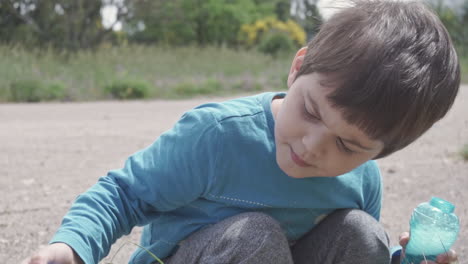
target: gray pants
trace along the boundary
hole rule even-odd
[[[300,239],[291,248],[279,224],[270,216],[260,213],[244,213],[226,219],[212,226],[203,229],[193,234],[181,243],[179,249],[170,257],[163,261],[167,264],[222,264],[226,263],[259,264],[263,263],[274,264],[301,264],[310,263],[331,264],[352,263],[367,264],[390,264],[389,240],[387,235],[379,223],[368,214],[360,210],[346,209],[333,212],[318,224],[315,228]]]

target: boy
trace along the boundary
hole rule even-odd
[[[206,104],[184,114],[174,128],[161,135],[155,143],[130,157],[123,169],[111,171],[86,192],[78,197],[49,245],[24,263],[96,263],[106,256],[115,240],[137,225],[145,225],[140,244],[169,264],[192,263],[390,263],[388,236],[378,222],[382,192],[380,175],[374,159],[381,158],[407,146],[445,115],[454,101],[460,82],[458,59],[447,32],[437,17],[419,2],[356,1],[354,6],[342,10],[324,23],[320,31],[307,47],[298,51],[292,63],[288,81],[289,93],[266,93],[216,104]],[[136,250],[129,263],[156,263],[144,250]],[[448,263],[457,257],[452,253],[438,257],[438,263]],[[405,234],[399,242],[404,245],[409,239]]]

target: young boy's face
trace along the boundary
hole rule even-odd
[[[275,120],[275,130],[276,158],[279,166],[285,173],[294,178],[317,177],[334,177],[345,173],[351,170],[376,156],[383,148],[383,142],[372,140],[358,128],[344,121],[339,111],[331,107],[326,97],[332,88],[321,86],[320,81],[324,76],[318,73],[313,73],[301,76],[294,81],[288,81],[289,91],[285,99],[275,99],[271,105]]]

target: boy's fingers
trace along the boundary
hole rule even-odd
[[[437,257],[437,263],[455,263],[458,259],[456,252],[453,250],[449,250],[447,253],[441,254]]]
[[[32,257],[28,257],[28,258],[23,260],[21,263],[22,264],[39,264],[46,263],[44,262],[41,263],[39,259],[36,259],[38,258],[34,256]]]
[[[51,264],[54,263],[49,261],[49,257],[46,255],[45,255],[43,251],[40,251],[34,254],[30,257],[22,261],[21,264]]]
[[[42,256],[38,255],[36,255],[31,258],[29,263],[27,264],[48,264],[46,258]]]
[[[29,258],[22,260],[21,264],[29,264],[30,262],[30,258]]]
[[[405,247],[409,240],[409,236],[410,237],[408,232],[403,232],[405,233],[400,234],[399,239],[399,244],[403,247]]]
[[[427,264],[452,264],[456,263],[458,259],[456,252],[454,250],[450,250],[446,252],[448,253],[441,254],[436,258],[437,263],[436,262],[428,261]],[[403,247],[405,247],[409,241],[411,235],[407,232],[405,232],[399,235],[399,244]],[[427,263],[425,262],[421,262],[425,264]]]

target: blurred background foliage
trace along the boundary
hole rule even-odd
[[[268,26],[255,29],[264,33],[275,30],[283,31],[298,45],[304,45],[304,27],[311,26],[302,19],[294,18],[291,14],[291,0],[128,0],[77,0],[73,1],[65,0],[1,0],[0,5],[0,41],[4,44],[19,44],[30,47],[53,47],[60,50],[73,51],[98,47],[102,43],[120,44],[125,43],[176,45],[180,46],[195,45],[201,46],[212,45],[233,47],[237,48],[246,45],[239,35],[240,30],[243,26],[263,24]],[[115,15],[115,25],[104,27],[103,22],[103,9],[111,7]],[[113,30],[117,24],[121,28],[117,31]],[[294,0],[308,2],[307,0]]]
[[[173,98],[210,94],[284,89],[290,61],[295,51],[315,35],[322,20],[316,0],[73,0],[0,0],[0,100],[32,102],[50,100],[100,100],[104,99]],[[458,8],[454,8],[440,0],[431,0],[432,4],[451,34],[465,65],[468,54],[468,0]]]

